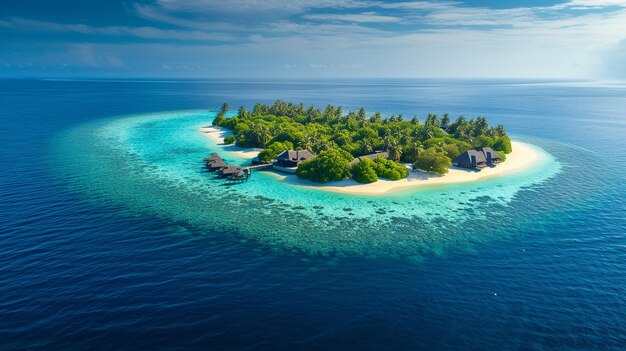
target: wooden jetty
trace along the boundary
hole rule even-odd
[[[271,163],[259,163],[248,166],[238,166],[227,164],[224,161],[217,153],[212,153],[211,156],[204,158],[205,166],[211,171],[215,171],[220,178],[226,178],[232,181],[239,182],[247,181],[254,169],[260,169],[273,167]]]

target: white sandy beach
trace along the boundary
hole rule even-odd
[[[506,161],[494,167],[489,168],[485,168],[479,171],[455,167],[451,167],[446,175],[437,175],[419,171],[415,172],[411,171],[408,178],[396,181],[392,181],[381,179],[374,183],[366,184],[362,184],[350,179],[322,185],[317,185],[310,182],[293,177],[288,176],[282,177],[285,181],[303,186],[322,190],[349,194],[368,195],[378,195],[400,191],[407,188],[460,183],[473,182],[522,171],[532,166],[534,162],[539,160],[542,156],[539,152],[532,148],[529,144],[514,141],[512,142],[513,152],[507,155]]]
[[[208,138],[219,145],[222,149],[222,150],[234,156],[242,158],[249,158],[251,159],[257,156],[262,149],[250,148],[242,148],[235,145],[225,145],[223,142],[224,138],[233,133],[228,129],[214,126],[209,126],[200,128],[200,132],[201,132]]]
[[[543,156],[529,144],[516,141],[512,141],[513,152],[507,155],[506,161],[494,167],[485,168],[480,171],[455,167],[451,167],[448,173],[444,175],[437,175],[419,171],[415,172],[411,171],[408,178],[396,181],[381,179],[374,183],[366,184],[361,184],[351,179],[321,184],[317,184],[306,180],[300,179],[296,176],[279,173],[274,173],[277,179],[283,182],[314,189],[350,194],[365,195],[378,195],[400,191],[407,188],[460,183],[473,182],[522,171],[530,167]],[[217,127],[205,127],[200,130],[209,138],[223,147],[223,151],[239,157],[252,158],[258,155],[261,149],[246,149],[235,146],[223,145],[223,138],[230,134],[229,130]]]

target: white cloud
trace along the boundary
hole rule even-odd
[[[519,77],[588,77],[601,74],[612,57],[624,58],[626,37],[626,0],[574,0],[557,6],[498,9],[470,6],[451,1],[410,1],[404,2],[321,0],[266,1],[162,0],[155,5],[135,5],[136,15],[156,22],[150,27],[107,26],[97,27],[80,24],[60,24],[20,19],[1,19],[0,27],[35,31],[80,33],[86,36],[106,36],[148,39],[144,40],[132,39],[133,44],[92,44],[88,46],[48,47],[55,54],[42,57],[41,62],[64,62],[91,67],[117,67],[144,74],[150,69],[172,75],[187,71],[209,76],[232,75],[372,76]],[[243,16],[229,16],[236,13],[256,14],[274,10],[281,15],[276,17],[257,16],[264,20],[240,20]],[[374,25],[382,23],[395,23],[391,26]],[[210,16],[214,11],[221,11],[219,16]],[[167,29],[159,28],[159,24],[167,24]],[[19,61],[4,59],[9,64]],[[283,4],[287,9],[277,10]]]
[[[454,7],[462,3],[458,2],[446,1],[411,1],[409,2],[390,2],[392,3],[381,2],[373,3],[370,5],[382,8],[391,9],[397,9],[416,10],[425,11],[442,10],[446,10]]]
[[[291,0],[287,1],[281,0],[230,0],[226,1],[220,0],[158,0],[157,4],[167,10],[178,12],[195,13],[205,13],[209,12],[228,13],[257,13],[262,12],[266,13],[271,12],[282,14],[301,13],[308,9],[315,8],[352,8],[366,6],[370,3],[366,1],[336,0]]]
[[[452,26],[486,26],[509,25],[517,25],[526,26],[539,19],[530,8],[525,8],[501,9],[451,7],[447,9],[434,11],[422,17],[423,21],[430,24]]]
[[[604,7],[615,6],[626,7],[626,0],[572,0],[564,5],[571,7],[575,7],[580,9],[591,8],[600,8]]]
[[[200,31],[178,30],[163,29],[151,27],[108,26],[100,27],[95,27],[83,24],[63,24],[18,18],[14,18],[8,21],[0,22],[0,26],[15,28],[24,31],[66,32],[112,36],[120,36],[135,37],[147,39],[175,40],[190,41],[224,41],[231,40],[235,37],[229,34]]]
[[[181,17],[173,15],[161,8],[147,5],[135,4],[134,8],[138,16],[149,20],[186,28],[190,28],[207,31],[237,31],[246,30],[248,29],[241,26],[226,22],[220,22],[201,20],[192,20],[185,17]]]
[[[399,17],[379,15],[374,12],[364,12],[366,13],[350,14],[318,14],[306,15],[302,17],[309,20],[326,21],[337,21],[346,22],[369,23],[379,23],[400,22],[401,20]]]

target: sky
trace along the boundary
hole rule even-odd
[[[626,0],[449,0],[402,1],[360,0],[111,0],[0,0],[0,77],[135,77],[192,78],[287,78],[360,77],[491,78],[626,79]]]

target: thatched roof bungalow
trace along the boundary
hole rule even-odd
[[[290,173],[295,173],[296,170],[299,163],[312,159],[316,156],[307,150],[286,150],[277,156],[276,160],[273,164],[273,168],[279,171]]]
[[[500,163],[501,159],[498,153],[489,147],[482,147],[481,150],[485,156],[487,164],[495,164]]]
[[[207,162],[207,164],[222,160],[220,156],[216,153],[212,153],[211,156],[203,159],[206,164]]]
[[[223,168],[227,166],[226,165],[222,159],[221,159],[208,163],[207,164],[207,168],[208,166],[210,170],[218,170]]]
[[[243,172],[243,168],[238,166],[230,165],[226,165],[225,167],[221,169],[218,173],[220,177],[229,177],[235,175],[240,172]]]
[[[452,164],[455,166],[469,168],[483,168],[487,167],[487,161],[485,155],[482,151],[474,150],[468,150],[452,160]]]

